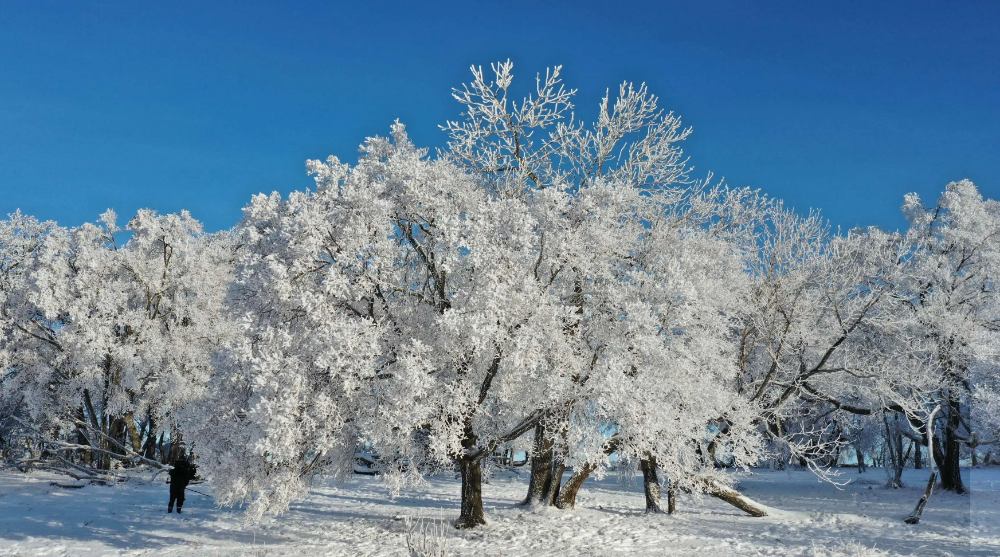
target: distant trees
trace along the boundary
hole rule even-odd
[[[82,475],[110,469],[114,461],[154,461],[158,435],[168,432],[174,453],[179,449],[178,416],[188,402],[199,399],[212,371],[211,354],[225,340],[229,327],[221,312],[233,249],[225,234],[207,236],[187,213],[159,216],[151,211],[140,211],[123,230],[118,228],[111,210],[99,222],[68,230],[15,215],[4,224],[3,257],[8,263],[3,283],[3,331],[1,351],[4,369],[3,398],[18,401],[17,429],[33,431],[37,449],[9,454],[20,464],[73,470]],[[126,244],[120,240],[123,233],[132,235]]]
[[[181,436],[197,444],[202,466],[222,504],[247,503],[251,519],[287,508],[319,476],[347,477],[360,447],[377,456],[369,464],[394,491],[431,469],[452,466],[462,475],[460,527],[483,525],[483,463],[498,451],[527,448],[532,466],[525,504],[572,508],[588,477],[619,467],[643,472],[647,512],[673,511],[659,500],[662,489],[707,492],[759,517],[768,511],[731,489],[726,467],[803,465],[824,476],[850,446],[861,463],[883,453],[898,484],[903,464],[933,456],[945,488],[961,492],[960,461],[995,446],[1000,435],[998,375],[1000,208],[966,181],[951,184],[934,208],[909,195],[903,207],[912,226],[903,234],[870,229],[834,235],[819,214],[799,215],[759,193],[694,179],[678,144],[691,133],[642,86],[624,84],[602,100],[594,123],[578,121],[558,67],[537,78],[535,93],[515,101],[511,63],[494,65],[491,81],[476,67],[473,82],[453,93],[464,109],[462,120],[445,124],[449,148],[434,157],[413,145],[399,122],[387,138],[368,138],[358,163],[308,161],[316,191],[254,196],[234,230],[210,235],[187,213],[161,216],[143,210],[121,231],[110,211],[98,223],[67,229],[17,214],[0,223],[0,447],[7,462],[97,478],[114,464],[165,461],[164,438],[176,452]]]

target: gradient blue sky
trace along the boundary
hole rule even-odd
[[[759,188],[802,210],[817,207],[837,226],[879,225],[893,229],[905,225],[898,209],[905,193],[914,190],[931,202],[949,181],[970,177],[989,197],[1000,198],[1000,1],[950,2],[537,2],[299,2],[293,6],[252,2],[179,2],[5,1],[0,4],[0,212],[21,211],[68,225],[80,225],[112,206],[124,219],[145,206],[165,213],[187,208],[212,231],[234,226],[253,193],[309,188],[303,161],[333,154],[353,163],[363,137],[387,133],[393,119],[402,119],[419,145],[442,146],[446,137],[436,126],[461,112],[449,91],[469,79],[468,66],[512,58],[519,85],[532,87],[535,72],[562,63],[566,84],[580,89],[576,112],[591,121],[601,94],[624,80],[644,82],[695,131],[685,147],[699,173],[710,169],[733,185]]]

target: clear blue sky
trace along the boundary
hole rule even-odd
[[[468,66],[511,58],[521,85],[532,85],[535,71],[563,63],[566,83],[580,89],[576,111],[590,121],[603,90],[625,80],[645,82],[695,130],[685,149],[700,172],[711,170],[733,185],[760,188],[802,210],[815,206],[840,227],[875,224],[894,229],[904,224],[898,210],[905,192],[916,191],[931,202],[948,181],[970,177],[989,197],[1000,198],[1000,1],[938,2],[592,2],[314,2],[99,2],[81,1],[8,1],[0,3],[0,212],[21,211],[68,225],[79,225],[111,207],[125,218],[144,206],[166,213],[187,208],[212,231],[235,225],[252,193],[309,188],[303,161],[333,154],[352,163],[365,136],[387,133],[393,119],[402,119],[418,144],[435,148],[445,141],[437,125],[461,112],[449,91],[469,79]]]

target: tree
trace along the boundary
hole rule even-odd
[[[541,240],[535,219],[518,200],[494,198],[450,162],[430,160],[409,142],[402,124],[396,124],[391,139],[369,138],[357,166],[350,168],[331,157],[326,163],[308,162],[319,188],[314,192],[296,192],[283,201],[276,195],[255,197],[236,233],[243,247],[230,300],[245,337],[223,356],[211,405],[236,427],[214,434],[207,427],[199,434],[215,449],[209,465],[222,502],[252,499],[251,516],[283,508],[317,475],[346,475],[359,440],[378,450],[382,475],[395,489],[414,476],[422,463],[453,462],[462,473],[462,511],[457,525],[468,528],[484,522],[481,497],[481,462],[499,446],[533,428],[565,378],[551,371],[554,362],[576,358],[564,341],[565,310],[539,285],[533,274]]]
[[[566,458],[572,458],[587,475],[612,452],[634,447],[640,460],[656,439],[618,436],[609,442],[603,433],[615,420],[596,400],[608,394],[598,391],[596,376],[603,373],[610,382],[629,376],[634,399],[647,384],[667,385],[670,379],[658,381],[645,372],[642,386],[634,380],[639,376],[626,361],[640,357],[641,350],[624,339],[637,333],[664,352],[675,312],[667,311],[669,293],[680,294],[675,287],[660,288],[681,278],[672,275],[674,260],[635,262],[638,253],[661,247],[657,242],[698,241],[695,234],[685,237],[715,215],[720,189],[706,191],[707,182],[691,183],[687,161],[678,145],[691,133],[674,113],[663,111],[644,85],[621,84],[614,102],[609,91],[600,103],[596,121],[589,125],[575,119],[572,100],[577,90],[567,90],[562,84],[558,66],[536,77],[536,91],[519,102],[512,98],[513,66],[510,62],[493,64],[494,81],[488,81],[481,68],[472,67],[473,82],[454,91],[454,97],[464,106],[463,120],[449,122],[442,128],[450,135],[449,148],[443,155],[466,169],[498,198],[522,200],[541,220],[540,241],[535,278],[579,318],[563,326],[579,352],[576,360],[562,362],[554,371],[572,377],[572,385],[560,402],[542,410],[545,416],[536,427],[527,504],[557,504]],[[570,505],[586,474],[571,480],[570,491],[560,505]],[[637,278],[649,273],[647,293],[639,292]],[[580,453],[573,444],[585,442],[575,436],[589,437],[588,449]],[[705,257],[700,264],[731,268],[725,260],[712,262]],[[640,303],[628,308],[629,296],[639,296]],[[713,249],[704,253],[727,257],[723,250]],[[587,433],[570,433],[586,422]],[[620,409],[632,406],[620,400],[614,402]],[[656,365],[649,360],[640,363],[644,367]]]
[[[906,197],[903,209],[911,224],[907,236],[913,245],[914,252],[905,262],[911,277],[899,296],[909,319],[906,330],[911,343],[919,348],[929,363],[938,386],[926,402],[929,408],[941,404],[941,444],[929,448],[940,468],[942,488],[960,493],[965,491],[960,474],[961,445],[979,445],[978,436],[969,418],[968,406],[974,401],[988,404],[996,395],[996,373],[1000,340],[997,315],[999,294],[995,285],[1000,272],[1000,203],[982,197],[973,183],[964,180],[949,184],[935,206],[925,208],[917,195],[911,194]],[[990,420],[978,412],[978,423],[988,427]]]

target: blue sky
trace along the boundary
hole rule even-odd
[[[166,213],[187,208],[212,231],[234,226],[253,193],[309,188],[303,161],[333,154],[352,163],[365,136],[386,134],[394,118],[402,119],[419,146],[442,146],[446,137],[436,126],[460,114],[449,90],[469,80],[468,67],[510,58],[515,62],[516,84],[532,87],[535,72],[562,63],[566,84],[578,88],[577,113],[590,121],[604,90],[625,80],[648,83],[664,107],[679,113],[695,131],[685,148],[699,173],[711,170],[732,185],[759,188],[801,210],[818,207],[838,227],[878,225],[894,229],[905,225],[898,209],[906,192],[915,191],[931,202],[948,181],[970,177],[989,197],[1000,198],[1000,1],[955,2],[646,2],[470,2],[453,4],[430,2],[279,3],[233,2],[4,2],[0,8],[0,212],[21,211],[75,226],[112,207],[125,218],[144,206]]]

